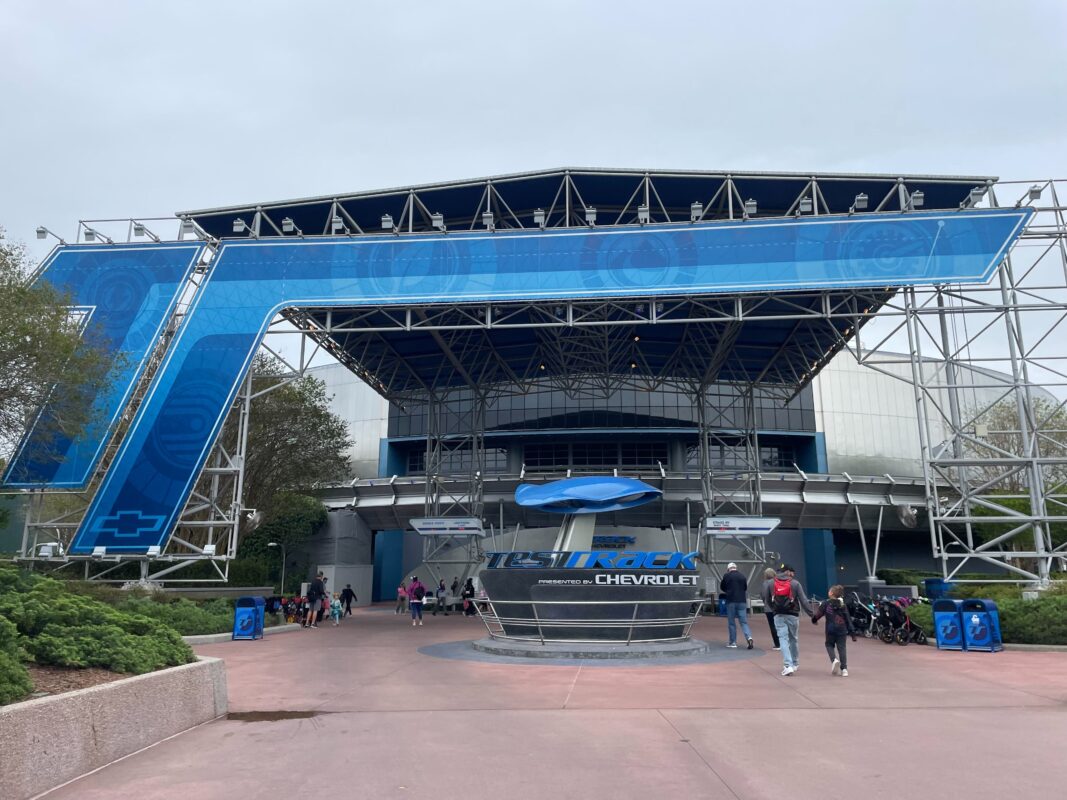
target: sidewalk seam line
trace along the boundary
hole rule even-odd
[[[691,740],[683,734],[663,712],[662,709],[657,708],[656,712],[668,725],[680,739],[684,739],[687,746],[705,765],[716,777],[732,796],[740,800],[740,797],[703,755],[693,744]]]

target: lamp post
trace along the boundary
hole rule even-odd
[[[280,592],[283,596],[285,592],[284,586],[286,559],[286,550],[285,545],[275,542],[268,542],[267,547],[280,547],[282,554],[282,560],[281,581]]]

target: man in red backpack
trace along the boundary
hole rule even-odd
[[[813,616],[813,609],[801,585],[795,578],[795,572],[789,564],[781,564],[773,581],[766,581],[764,599],[767,610],[774,613],[774,622],[779,637],[783,659],[782,676],[789,676],[796,672],[798,667],[798,640],[799,614],[802,608],[809,616]]]

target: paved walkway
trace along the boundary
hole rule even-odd
[[[671,665],[517,664],[435,657],[419,648],[481,637],[484,628],[472,618],[432,616],[421,629],[381,608],[362,609],[340,627],[280,634],[261,641],[200,646],[198,652],[227,660],[231,718],[203,725],[49,794],[49,800],[116,798],[203,800],[243,798],[461,798],[515,800],[550,798],[829,798],[1056,797],[1066,792],[1059,751],[1067,740],[1067,653],[960,654],[863,640],[850,647],[850,678],[832,677],[816,629],[803,623],[798,675],[782,679],[778,652],[744,653],[717,663]],[[723,643],[725,623],[710,617],[697,623],[696,636]],[[757,645],[770,646],[763,624],[756,626]],[[438,645],[429,652],[454,652]]]

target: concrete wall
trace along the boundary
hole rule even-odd
[[[359,606],[365,606],[371,604],[373,588],[373,565],[346,565],[318,564],[317,569],[322,572],[327,579],[327,589],[331,596],[342,591],[346,584],[351,584],[358,600],[352,605]]]
[[[201,657],[198,662],[62,694],[0,707],[0,799],[24,800],[199,724],[215,719],[227,712],[226,670],[221,659]]]

